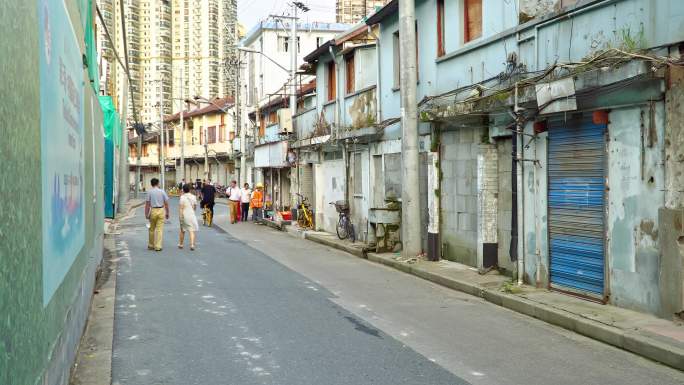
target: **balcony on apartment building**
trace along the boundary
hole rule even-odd
[[[315,104],[313,107],[300,111],[295,115],[293,117],[293,125],[295,136],[297,140],[293,147],[307,146],[319,142],[327,140],[330,134],[331,124],[320,118]]]
[[[274,122],[266,126],[264,130],[264,135],[258,139],[258,144],[262,144],[280,141],[281,139],[280,135],[281,131],[280,130],[280,126],[278,122]]]
[[[344,96],[342,103],[340,125],[337,131],[337,136],[339,139],[350,138],[357,138],[376,134],[377,112],[376,86],[373,85],[357,91],[351,92]]]

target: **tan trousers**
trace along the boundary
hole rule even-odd
[[[231,224],[237,223],[238,218],[237,215],[239,202],[235,201],[229,200],[230,218],[230,219]]]
[[[165,219],[165,208],[152,208],[150,212],[150,216],[149,220],[150,224],[149,233],[148,248],[152,248],[156,250],[161,250],[163,241],[163,230]]]

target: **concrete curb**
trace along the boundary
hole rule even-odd
[[[279,231],[285,231],[285,225],[284,225],[280,223],[268,220],[263,219],[259,219],[258,218],[257,223],[270,227]]]
[[[111,371],[112,365],[114,322],[118,252],[115,245],[115,236],[111,235],[105,238],[105,252],[111,264],[109,274],[103,283],[96,283],[96,287],[100,286],[93,295],[85,329],[80,342],[75,363],[71,375],[69,385],[109,385],[111,381]]]
[[[524,293],[520,294],[512,294],[501,291],[498,286],[494,288],[440,274],[423,268],[418,265],[401,262],[386,256],[347,245],[329,236],[321,235],[314,232],[295,230],[280,226],[271,222],[275,228],[297,238],[309,240],[398,270],[418,277],[442,286],[482,298],[487,301],[514,311],[566,329],[585,336],[622,349],[680,370],[684,370],[684,344],[680,344],[664,341],[662,337],[654,335],[650,337],[649,332],[623,329],[527,298]]]
[[[522,295],[509,294],[501,291],[488,288],[469,282],[448,277],[407,264],[373,253],[368,253],[368,260],[385,265],[443,286],[482,298],[487,301],[506,308],[538,319],[553,325],[559,326],[585,336],[620,348],[680,370],[684,370],[684,348],[650,337],[646,333],[637,331],[628,331],[586,318],[582,316],[527,299]]]
[[[304,232],[304,239],[310,240],[351,254],[356,256],[360,258],[366,258],[366,254],[363,249],[353,247],[342,244],[333,240],[327,239],[327,237],[312,233],[308,232]]]

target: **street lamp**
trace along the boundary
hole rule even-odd
[[[276,61],[261,51],[259,51],[238,46],[237,49],[240,51],[259,54],[263,56],[267,59],[272,62],[284,71],[289,73],[291,71],[287,68],[286,68]]]

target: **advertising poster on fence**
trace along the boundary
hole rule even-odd
[[[47,305],[69,270],[84,245],[85,234],[84,223],[84,132],[83,93],[83,64],[77,36],[70,20],[66,6],[62,0],[39,0],[40,96],[42,195],[43,305]]]

